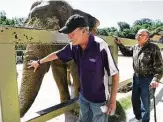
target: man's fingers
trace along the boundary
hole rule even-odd
[[[157,83],[156,87],[158,87],[160,85]]]
[[[157,88],[158,86],[157,82],[155,85],[154,83],[154,88]]]
[[[156,84],[154,82],[153,87],[156,88]]]
[[[159,85],[158,81],[156,84],[156,87],[160,86]]]
[[[28,61],[27,65],[31,65],[33,63],[29,62]]]
[[[108,115],[110,115],[112,110],[110,107],[107,112]]]
[[[119,44],[121,43],[120,39],[114,39],[115,42]]]
[[[150,88],[154,88],[154,84],[152,84],[154,83],[150,84]]]
[[[112,106],[113,105],[109,105],[107,113],[109,116],[111,114],[113,109]]]
[[[36,69],[38,68],[34,68],[34,72],[36,72]]]
[[[32,68],[34,66],[31,65],[26,68]]]
[[[114,41],[117,43],[120,41],[116,39]]]
[[[157,83],[154,83],[150,84],[150,87],[153,88],[157,88],[159,85],[159,83],[155,82]]]

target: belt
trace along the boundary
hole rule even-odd
[[[153,74],[144,74],[134,73],[135,76],[139,77],[143,77],[154,76]]]

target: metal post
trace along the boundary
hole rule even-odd
[[[0,121],[3,122],[20,122],[20,116],[18,100],[18,88],[16,77],[16,70],[15,53],[15,49],[14,44],[6,44],[0,43],[0,102],[1,110],[0,108],[1,118],[0,116],[1,120]]]

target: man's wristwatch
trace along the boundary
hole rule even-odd
[[[40,61],[40,59],[36,62],[40,65],[41,64]]]

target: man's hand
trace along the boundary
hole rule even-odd
[[[122,44],[121,40],[117,37],[115,37],[114,41],[118,44]]]
[[[150,84],[151,89],[152,88],[154,88],[158,87],[159,83],[156,81],[152,81]]]
[[[108,108],[107,114],[110,115],[114,115],[114,114],[116,110],[116,101],[112,102],[110,101],[107,106]]]
[[[112,76],[112,82],[111,91],[110,98],[108,97],[109,98],[109,102],[107,106],[108,108],[107,114],[110,115],[114,115],[114,114],[116,110],[116,98],[118,89],[119,81],[119,73],[116,73],[116,74]]]
[[[32,61],[32,60],[28,63],[28,67],[26,68],[30,68],[34,67],[34,72],[36,72],[36,71],[39,66],[39,65],[38,61]]]

